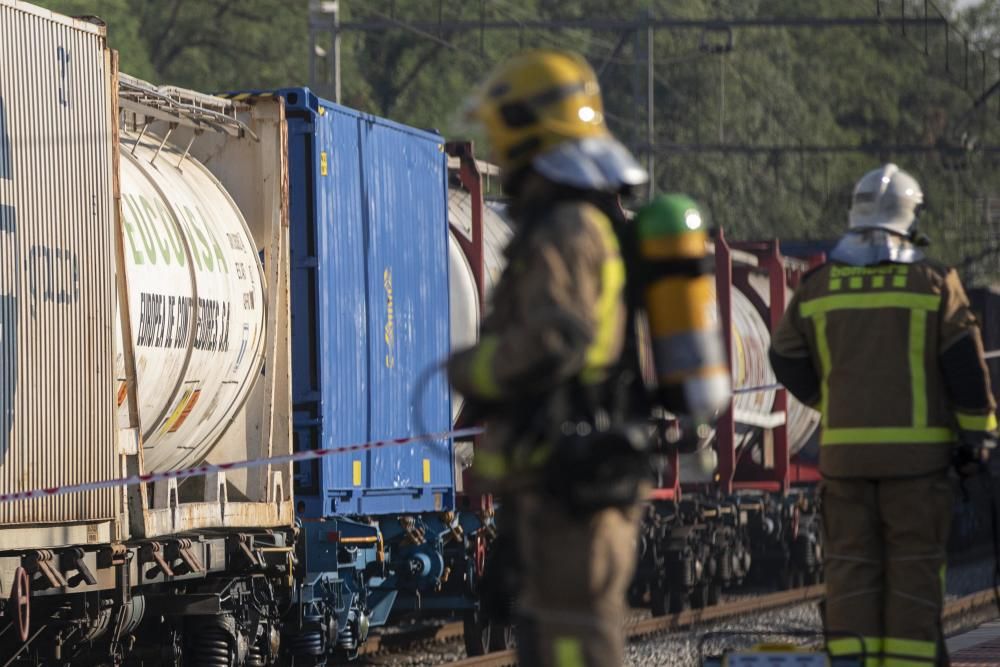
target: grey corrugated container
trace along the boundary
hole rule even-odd
[[[7,492],[115,477],[121,474],[117,448],[113,385],[114,267],[114,217],[113,152],[115,144],[112,65],[103,27],[63,17],[15,0],[0,0],[0,491]],[[119,491],[106,490],[0,505],[0,525],[75,523],[50,533],[54,543],[109,541],[121,509]],[[19,540],[4,532],[3,548],[16,547]],[[17,533],[36,544],[48,539]]]

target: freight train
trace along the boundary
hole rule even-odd
[[[451,395],[439,366],[450,351],[473,342],[512,231],[502,204],[485,196],[495,169],[476,160],[469,145],[332,104],[302,87],[218,96],[149,84],[120,73],[99,22],[66,18],[15,0],[0,2],[0,261],[0,495],[41,489],[40,496],[0,504],[0,656],[4,664],[129,663],[220,665],[321,664],[354,658],[374,627],[422,615],[461,617],[470,654],[510,646],[511,631],[482,615],[476,593],[497,533],[494,498],[466,493],[462,478],[475,454],[475,441],[447,436],[461,414],[461,397]],[[783,257],[777,244],[730,244],[720,232],[714,239],[720,324],[729,348],[736,394],[714,429],[673,447],[677,424],[664,415],[661,471],[640,539],[632,601],[661,613],[715,602],[722,590],[754,579],[784,586],[818,580],[822,556],[809,455],[818,419],[775,384],[766,360],[769,332],[810,261]],[[273,463],[177,480],[165,474],[128,487],[97,487],[71,495],[58,493],[63,486],[428,434],[440,437],[342,452],[303,464]]]

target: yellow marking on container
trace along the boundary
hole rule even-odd
[[[361,486],[362,480],[362,462],[359,460],[353,460],[353,486]]]
[[[320,155],[320,168],[321,176],[328,176],[328,156],[326,151],[322,151]]]
[[[395,358],[394,354],[395,346],[394,321],[394,306],[393,291],[392,272],[390,267],[385,267],[383,275],[383,284],[386,295],[386,322],[384,326],[384,341],[386,345],[385,368],[392,369],[395,365]]]
[[[119,387],[117,395],[117,406],[120,407],[122,406],[127,396],[127,384],[125,381],[121,381]]]
[[[430,483],[431,479],[431,464],[429,459],[425,458],[423,461],[423,482],[426,484]]]
[[[200,396],[201,390],[197,389],[192,392],[190,397],[179,416],[173,425],[170,427],[169,432],[176,432],[183,424],[195,406]]]
[[[325,107],[320,106],[318,110],[318,114],[321,116],[325,116],[326,115],[326,111]]]
[[[172,430],[175,423],[181,418],[188,401],[192,394],[192,390],[189,389],[185,391],[161,429],[160,433],[166,433]]]

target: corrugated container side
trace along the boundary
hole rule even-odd
[[[443,372],[427,377],[428,371],[448,357],[450,349],[450,329],[447,250],[447,163],[440,137],[368,117],[361,120],[368,235],[368,289],[370,344],[370,438],[379,439],[446,431],[450,426],[450,394]],[[399,489],[397,508],[378,495],[364,501],[365,512],[438,510],[446,500],[433,497],[432,488],[446,495],[454,484],[450,442],[424,442],[369,451],[367,485],[374,489]],[[403,492],[409,489],[414,493],[412,499]]]
[[[323,413],[322,447],[365,441],[369,433],[369,415],[366,399],[369,390],[366,321],[364,228],[359,138],[356,121],[339,114],[326,114],[317,118],[313,158],[309,164],[318,202],[313,221],[318,242],[320,260],[318,270],[319,327],[317,333],[321,355],[320,369]],[[353,489],[357,486],[354,459],[348,455],[323,459],[324,477],[333,489]]]
[[[450,423],[450,400],[445,377],[436,375],[423,392],[422,419],[414,413],[414,389],[423,371],[446,358],[449,348],[446,160],[439,137],[325,102],[302,88],[280,91],[287,101],[292,137],[290,142],[293,282],[292,286],[295,429],[298,448],[333,447],[371,439],[394,438],[415,434],[421,429],[446,430]],[[310,514],[391,514],[448,508],[454,501],[450,441],[397,447],[326,458],[320,466],[298,470],[296,492]]]
[[[289,132],[292,295],[293,327],[293,403],[297,449],[312,449],[365,441],[368,436],[368,369],[364,234],[359,136],[356,119],[342,114],[317,114],[289,110]],[[327,458],[312,466],[300,466],[297,476],[298,488],[304,494],[320,496],[321,486],[339,489],[350,495],[356,487],[353,458],[345,456]]]
[[[114,414],[113,363],[114,286],[113,237],[115,223],[112,175],[113,127],[111,66],[102,28],[80,21],[66,19],[28,5],[0,0],[0,297],[0,491],[6,492],[110,478],[119,474]],[[115,489],[0,505],[0,525],[98,521],[116,517]]]

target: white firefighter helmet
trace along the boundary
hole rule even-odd
[[[849,216],[849,228],[855,230],[878,228],[906,236],[910,234],[916,219],[917,208],[923,203],[923,194],[919,183],[911,176],[891,162],[864,175],[857,183],[854,189]]]

